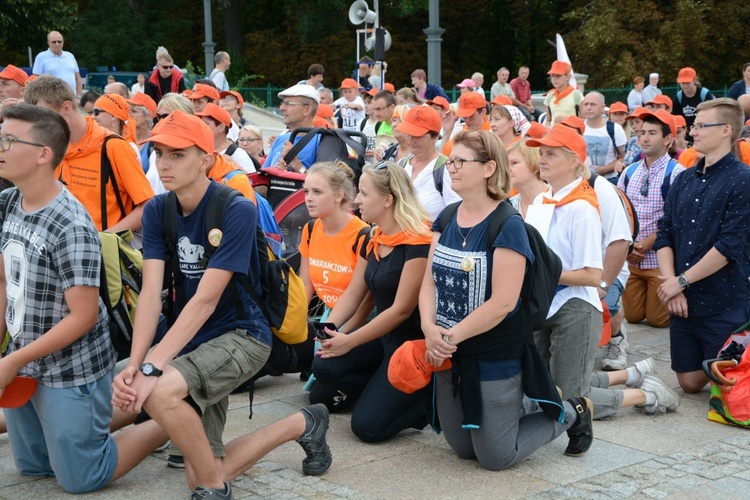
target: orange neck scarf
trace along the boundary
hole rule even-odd
[[[590,185],[586,179],[582,179],[580,183],[569,193],[559,201],[554,199],[548,198],[543,196],[542,200],[543,204],[554,204],[558,207],[580,199],[586,201],[595,208],[601,216],[597,197],[594,188]]]
[[[575,90],[573,86],[569,85],[560,93],[556,88],[552,90],[554,98],[554,104],[558,104],[564,98],[569,95]]]
[[[381,228],[377,227],[374,234],[367,245],[367,255],[374,251],[376,259],[380,261],[379,250],[379,246],[382,245],[390,247],[395,247],[401,245],[416,245],[425,244],[429,245],[432,241],[432,233],[425,235],[418,235],[406,232],[401,230],[392,235],[387,235],[383,234]]]

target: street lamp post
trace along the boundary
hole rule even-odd
[[[206,75],[210,75],[214,68],[214,52],[215,44],[212,40],[212,27],[211,4],[211,0],[203,0],[204,8],[205,41],[203,44],[205,56],[205,71]]]
[[[422,30],[427,36],[428,76],[428,81],[434,85],[441,86],[441,44],[442,40],[441,36],[445,30],[439,27],[439,0],[429,0],[429,28]]]

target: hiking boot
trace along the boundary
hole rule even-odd
[[[613,371],[625,369],[627,365],[627,355],[628,343],[624,336],[618,335],[619,336],[612,337],[609,343],[605,348],[604,355],[601,364],[603,370],[608,371]]]
[[[569,441],[568,445],[565,451],[565,455],[572,456],[580,456],[586,453],[593,443],[593,413],[594,409],[592,401],[588,398],[572,398],[567,401],[573,406],[577,416],[576,420],[571,428],[567,430]]]
[[[231,484],[224,482],[224,492],[217,489],[209,489],[198,486],[192,491],[191,500],[215,499],[216,500],[230,500],[233,498]]]
[[[184,457],[180,455],[169,455],[167,460],[167,464],[169,467],[176,468],[184,469],[185,467]]]
[[[655,397],[655,403],[651,404],[637,405],[639,408],[643,408],[645,413],[653,414],[666,413],[666,411],[675,411],[679,406],[679,397],[672,389],[668,387],[658,378],[652,375],[645,375],[641,386],[641,390],[648,395],[651,394]]]
[[[625,384],[630,388],[641,388],[646,375],[654,375],[656,370],[653,360],[650,357],[634,364],[634,366],[627,369],[630,375],[631,369],[635,376],[634,381],[629,384]]]
[[[304,475],[320,475],[327,471],[331,465],[332,461],[332,454],[326,442],[326,434],[329,423],[329,412],[327,408],[324,404],[320,403],[308,407],[302,408],[301,411],[305,417],[306,421],[306,427],[302,436],[296,440],[306,453],[307,457],[303,461],[302,467]]]

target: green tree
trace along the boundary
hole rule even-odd
[[[56,30],[66,35],[66,50],[72,50],[67,41],[67,36],[74,23],[76,12],[76,2],[69,0],[51,2],[44,0],[4,0],[0,13],[0,60],[4,63],[12,63],[18,66],[26,66],[28,62],[27,47],[31,47],[34,55],[47,48],[46,35],[49,31]]]

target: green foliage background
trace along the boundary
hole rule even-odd
[[[695,66],[705,86],[718,89],[740,78],[742,64],[750,60],[746,50],[750,11],[750,3],[733,0],[470,0],[442,0],[440,7],[440,25],[444,30],[442,52],[442,84],[448,89],[477,70],[485,73],[485,88],[489,88],[498,67],[508,66],[514,76],[519,64],[530,65],[533,89],[547,88],[546,73],[556,51],[547,41],[562,33],[576,71],[589,74],[588,87],[628,87],[634,75],[658,71],[664,84],[671,84],[681,66]],[[203,67],[203,1],[197,0],[4,0],[0,15],[0,64],[28,65],[27,45],[35,54],[46,48],[46,32],[55,28],[66,36],[66,48],[75,54],[81,67],[114,66],[121,70],[145,71],[153,66],[156,46],[165,45],[181,67],[188,62]],[[304,78],[308,64],[318,62],[326,68],[326,84],[333,87],[351,72],[356,58],[355,29],[348,21],[349,0],[212,0],[213,29],[217,50],[228,50],[234,59],[228,78],[233,83],[241,81],[254,86],[285,86]],[[428,0],[380,0],[380,21],[392,34],[393,44],[386,56],[390,68],[386,79],[398,86],[410,84],[410,73],[417,68],[427,68],[424,30],[427,26]]]

